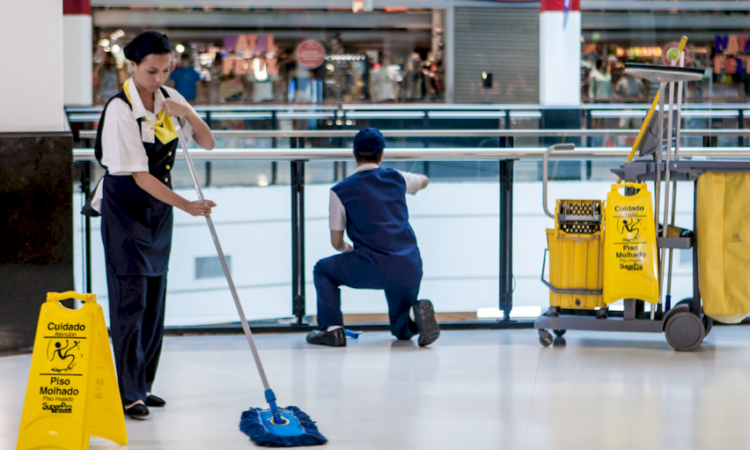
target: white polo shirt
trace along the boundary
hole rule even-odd
[[[110,175],[125,176],[130,175],[134,172],[149,172],[148,157],[142,141],[137,119],[142,118],[147,121],[156,122],[158,114],[162,111],[162,104],[165,99],[160,89],[155,93],[154,104],[154,112],[148,111],[143,104],[134,81],[129,78],[128,85],[132,109],[120,98],[113,99],[106,108],[105,120],[102,129],[101,141],[102,145],[102,164],[107,167]],[[195,112],[192,106],[175,90],[165,86],[170,99],[188,107]],[[100,179],[92,202],[92,207],[100,213],[103,185]],[[192,140],[193,130],[186,118],[182,117],[178,120],[188,143]]]
[[[330,192],[329,211],[329,226],[331,230],[338,231],[342,231],[346,229],[347,219],[345,208],[336,193],[331,188]],[[420,190],[422,186],[420,177],[412,173],[406,172],[396,171],[404,177],[406,185],[406,193],[413,195]],[[359,166],[356,170],[357,173],[364,171],[374,170],[380,167],[377,163],[367,163]]]

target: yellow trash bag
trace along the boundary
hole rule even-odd
[[[605,303],[609,304],[622,299],[632,298],[654,303],[659,303],[659,293],[657,269],[657,251],[652,200],[645,184],[626,183],[613,185],[607,197],[605,212],[604,274],[603,295]],[[620,194],[619,189],[630,187],[640,190],[635,195],[627,196]]]
[[[750,173],[707,173],[698,178],[697,195],[697,227],[699,284],[705,314],[723,323],[738,323],[750,313]]]
[[[103,312],[94,294],[62,293],[49,293],[40,313],[17,446],[17,450],[47,449],[88,450],[90,436],[103,437],[124,446],[128,441],[120,395]],[[81,309],[71,310],[62,306],[59,301],[74,297],[85,302]]]

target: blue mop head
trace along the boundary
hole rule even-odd
[[[254,442],[265,447],[301,447],[311,445],[323,445],[328,441],[319,431],[312,419],[300,409],[295,406],[289,406],[280,409],[281,415],[287,422],[280,426],[271,421],[273,414],[270,409],[251,408],[243,413],[240,422],[240,429]]]

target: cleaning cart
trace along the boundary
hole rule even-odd
[[[623,181],[614,185],[604,205],[598,200],[557,200],[554,213],[548,211],[547,200],[548,183],[547,160],[552,152],[572,150],[571,143],[550,147],[544,155],[543,194],[545,212],[555,220],[555,228],[547,230],[548,247],[543,260],[542,281],[550,290],[550,308],[535,321],[541,345],[548,346],[557,341],[549,331],[561,339],[567,330],[618,331],[665,333],[669,345],[680,351],[692,351],[699,347],[712,328],[712,317],[704,313],[699,284],[716,283],[699,277],[698,243],[715,233],[705,233],[698,240],[701,219],[696,208],[693,232],[674,227],[677,182],[695,182],[694,204],[711,205],[711,199],[700,200],[701,193],[706,192],[709,184],[697,181],[704,175],[725,174],[750,172],[750,161],[686,160],[679,157],[679,139],[683,86],[684,82],[702,79],[702,70],[681,68],[685,55],[680,52],[672,67],[635,64],[626,64],[626,73],[660,83],[659,94],[651,108],[626,164],[612,171]],[[693,297],[670,305],[673,249],[693,249]],[[719,309],[728,311],[722,318],[734,314],[734,320],[747,314],[742,304]],[[667,85],[669,89],[669,110],[665,111],[664,98]],[[743,231],[726,239],[748,240]],[[609,308],[615,301],[624,303],[621,311]],[[630,161],[636,152],[647,159]],[[655,202],[652,206],[649,186],[653,189]],[[545,279],[546,265],[549,265],[549,280]],[[675,87],[677,91],[677,105],[674,104]],[[658,119],[654,118],[657,101]]]

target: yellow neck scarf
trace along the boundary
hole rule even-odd
[[[147,121],[154,124],[155,130],[155,136],[162,144],[166,144],[178,138],[172,118],[167,116],[164,110],[162,109],[157,116],[157,120],[155,122]],[[129,90],[129,85],[132,78],[126,81],[123,86],[123,89],[126,96],[131,105],[133,104]]]

